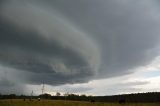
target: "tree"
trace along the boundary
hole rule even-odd
[[[16,94],[11,94],[7,96],[11,99],[15,99],[16,98]]]
[[[86,97],[86,95],[84,94],[82,94],[81,97]]]
[[[51,98],[51,94],[50,94],[44,93],[46,94],[39,95],[39,97],[46,99],[50,99]]]
[[[58,91],[56,94],[56,96],[60,96],[61,95]]]

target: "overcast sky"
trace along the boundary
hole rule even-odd
[[[53,94],[58,91],[63,93],[66,92],[93,95],[111,95],[125,93],[143,92],[154,91],[159,91],[160,83],[160,9],[158,0],[52,0],[0,0],[0,93],[7,93],[28,94],[33,90],[35,94],[40,94],[42,85],[43,82],[45,85],[45,92]]]

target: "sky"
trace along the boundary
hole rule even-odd
[[[52,0],[0,0],[0,93],[5,94],[15,93],[18,94],[29,94],[33,91],[35,95],[41,94],[42,83],[45,83],[45,92],[52,94],[56,92],[66,93],[66,92],[79,94],[96,95],[113,95],[126,93],[149,92],[155,92],[159,91],[160,83],[160,13],[159,0]]]

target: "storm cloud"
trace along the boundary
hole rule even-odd
[[[81,79],[85,79],[85,77],[92,76],[97,70],[99,63],[99,51],[96,46],[84,33],[79,31],[59,17],[54,13],[47,11],[44,7],[44,9],[32,4],[25,4],[17,2],[10,2],[3,5],[1,9],[1,40],[0,38],[1,46],[1,54],[0,52],[1,63],[7,66],[15,68],[20,70],[32,72],[29,76],[33,83],[36,82],[38,83],[40,79],[44,78],[44,83],[52,83],[52,80],[57,80],[65,79],[66,82],[70,82],[70,77]],[[33,75],[38,77],[30,77]]]
[[[51,85],[56,85],[70,83],[80,83],[87,82],[94,79],[108,78],[118,76],[125,75],[133,72],[132,69],[149,64],[154,59],[158,56],[160,47],[159,45],[160,35],[159,37],[160,19],[159,10],[156,0],[148,1],[150,0],[138,0],[140,1],[131,0],[56,0],[52,1],[48,0],[9,0],[3,1],[0,1],[0,64],[4,67],[9,68],[8,74],[14,79],[18,80],[17,76],[24,76],[18,79],[25,84],[40,84],[45,83]],[[1,80],[0,85],[5,84]]]

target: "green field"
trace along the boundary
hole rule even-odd
[[[26,101],[20,100],[0,100],[0,106],[160,106],[160,104],[156,103],[128,103],[124,104],[112,103],[107,103],[97,102],[93,103],[89,102],[75,101],[71,101],[55,100],[45,100],[41,101],[43,100],[39,101],[35,100],[31,101],[27,100]]]

